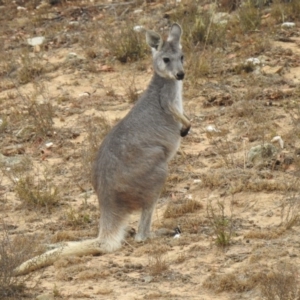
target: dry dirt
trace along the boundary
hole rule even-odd
[[[36,272],[26,283],[30,298],[45,294],[56,299],[255,299],[264,299],[261,285],[268,286],[269,281],[263,280],[281,264],[280,270],[299,265],[299,157],[300,38],[297,34],[300,24],[296,22],[296,30],[285,30],[288,40],[271,38],[268,47],[257,56],[263,63],[250,72],[235,71],[249,56],[241,51],[264,38],[263,29],[237,42],[236,50],[223,55],[216,63],[223,63],[230,72],[212,72],[195,79],[188,74],[191,63],[187,64],[184,94],[184,107],[192,123],[192,128],[170,166],[170,175],[157,206],[153,220],[153,231],[165,228],[171,230],[180,225],[181,233],[179,238],[161,235],[139,245],[129,236],[121,250],[104,256],[61,259],[55,265]],[[134,104],[128,98],[128,87],[133,86],[138,93],[145,89],[152,75],[150,50],[145,58],[137,62],[119,63],[102,44],[100,37],[104,27],[113,28],[127,20],[138,20],[156,30],[168,22],[162,18],[165,12],[176,8],[176,3],[157,1],[142,2],[134,7],[124,5],[122,18],[119,22],[120,10],[107,7],[93,8],[97,4],[113,5],[108,1],[71,1],[60,5],[43,8],[47,13],[43,20],[33,24],[32,18],[37,14],[37,9],[17,10],[6,4],[0,9],[3,13],[1,24],[3,50],[0,63],[3,68],[12,59],[16,64],[1,74],[0,95],[0,119],[5,123],[0,132],[0,152],[3,156],[0,179],[0,231],[6,229],[10,238],[24,236],[34,243],[42,245],[68,240],[81,240],[96,236],[99,214],[97,200],[89,181],[89,166],[87,158],[91,140],[90,135],[97,135],[97,120],[105,118],[110,126],[125,115]],[[29,173],[36,181],[46,179],[52,190],[56,187],[59,194],[58,204],[44,207],[24,203],[16,191],[18,182]],[[16,82],[15,73],[21,65],[22,55],[29,55],[32,63],[37,57],[42,64],[52,66],[52,70],[25,83]],[[32,102],[42,105],[49,102],[53,108],[52,123],[48,132],[40,134],[29,110]],[[248,154],[252,146],[272,143],[277,153],[249,163]],[[9,158],[30,158],[30,167],[17,171],[5,161]],[[46,35],[46,43],[36,48],[26,45],[26,38]],[[92,36],[98,31],[89,31],[94,22],[102,22],[98,37]],[[226,248],[217,244],[222,233],[230,240]],[[76,52],[76,63],[66,64],[66,56]],[[93,47],[97,52],[95,58],[87,57],[87,47]],[[129,226],[136,228],[139,214],[132,215]],[[275,136],[280,136],[284,142],[284,148],[277,142],[270,143]],[[47,119],[47,108],[33,117]],[[282,34],[281,25],[270,22],[271,26]],[[206,53],[213,69],[213,58]],[[19,6],[26,6],[26,1],[20,1]],[[184,203],[191,204],[185,211]],[[47,148],[46,143],[54,143]]]

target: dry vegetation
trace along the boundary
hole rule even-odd
[[[132,1],[76,0],[72,1],[0,0],[0,299],[31,299],[43,293],[46,299],[109,299],[137,299],[300,299],[299,280],[300,142],[300,80],[300,0],[275,0],[165,1]],[[151,52],[146,46],[142,26],[165,34],[172,22],[181,23],[184,33],[183,40],[186,62],[186,78],[184,84],[185,109],[192,121],[192,128],[170,166],[170,175],[158,203],[153,222],[154,239],[138,245],[130,236],[120,251],[98,257],[69,258],[45,269],[43,276],[36,272],[29,277],[13,277],[13,269],[23,261],[41,252],[45,245],[67,241],[85,239],[97,236],[99,212],[97,200],[90,183],[90,171],[98,146],[111,127],[128,112],[151,78]],[[28,38],[45,37],[42,45],[28,45]],[[133,216],[129,225],[137,228],[137,216]],[[175,239],[175,228],[180,228],[182,234]]]

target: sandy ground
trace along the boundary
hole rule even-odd
[[[121,250],[101,256],[63,259],[41,271],[36,271],[27,283],[34,295],[67,299],[238,299],[263,300],[260,283],[265,284],[259,275],[271,273],[279,266],[299,265],[299,224],[289,227],[284,222],[289,208],[297,215],[298,201],[297,149],[300,145],[297,139],[298,114],[290,105],[299,105],[300,55],[300,37],[294,37],[292,42],[272,41],[268,52],[263,53],[264,64],[251,73],[201,79],[201,83],[191,93],[188,68],[184,96],[184,107],[192,122],[192,128],[188,136],[182,139],[181,147],[170,165],[170,174],[164,190],[157,204],[153,220],[153,232],[165,227],[170,230],[179,225],[182,233],[178,239],[173,236],[158,236],[142,244],[136,243],[132,237],[128,237]],[[16,192],[16,183],[12,182],[4,171],[0,184],[0,204],[1,222],[7,226],[9,237],[24,236],[41,245],[49,244],[65,240],[81,240],[97,236],[99,214],[98,203],[89,181],[84,158],[89,146],[89,122],[96,126],[96,119],[104,117],[111,126],[126,114],[134,104],[129,101],[127,91],[129,82],[133,77],[136,91],[144,91],[152,75],[150,55],[141,62],[147,68],[139,70],[136,63],[129,64],[111,63],[111,72],[90,72],[82,68],[59,68],[36,80],[45,89],[36,97],[37,101],[50,101],[54,110],[53,122],[54,134],[39,139],[29,138],[17,139],[16,134],[26,123],[14,116],[22,113],[28,106],[19,95],[32,95],[37,87],[31,82],[12,88],[5,88],[3,81],[0,93],[1,119],[18,125],[9,125],[8,129],[2,132],[0,151],[6,157],[30,157],[33,168],[21,174],[33,174],[34,179],[45,178],[59,189],[59,205],[51,208],[38,208],[25,205]],[[67,47],[57,47],[35,53],[51,64],[62,64],[68,54],[74,52],[79,56],[84,56],[83,49],[74,43]],[[273,143],[277,153],[271,157],[266,157],[259,163],[248,162],[248,153],[253,146],[270,143],[274,136],[281,136],[285,143],[283,150],[277,142]],[[231,234],[229,246],[223,248],[216,245],[217,233],[214,221],[223,220],[223,230]],[[183,205],[188,201],[196,201],[200,207],[184,211]],[[138,212],[132,216],[129,225],[136,229],[139,216]],[[22,151],[10,150],[10,146],[21,145]],[[282,71],[273,73],[276,66],[282,66]],[[177,213],[165,213],[178,206]],[[53,141],[53,146],[46,149],[45,144]],[[289,206],[288,199],[295,199],[293,206]],[[256,96],[248,100],[250,91]],[[219,203],[224,207],[223,219]],[[288,163],[287,157],[294,158]],[[81,96],[88,91],[89,96]],[[250,88],[247,80],[253,84]]]

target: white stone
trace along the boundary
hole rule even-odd
[[[45,42],[45,37],[41,36],[38,37],[30,38],[27,39],[27,43],[32,46],[37,46],[43,44],[44,40]]]
[[[45,143],[46,148],[50,148],[54,145],[53,142],[47,142],[49,143]]]
[[[133,27],[133,30],[137,32],[143,32],[145,30],[143,26],[137,25]]]
[[[282,25],[282,27],[286,27],[290,28],[295,27],[296,24],[293,22],[286,22],[282,23],[281,27]]]
[[[284,142],[282,138],[280,137],[282,136],[276,136],[271,140],[272,144],[274,142],[278,142],[281,148],[283,149],[284,147]]]
[[[252,57],[250,59],[249,57],[246,61],[246,63],[250,63],[254,65],[260,65],[261,63],[260,59]]]
[[[209,125],[206,127],[206,131],[209,132],[218,132],[220,131],[216,129],[214,125]]]

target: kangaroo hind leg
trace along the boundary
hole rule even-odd
[[[151,223],[153,213],[155,205],[155,203],[153,203],[153,204],[149,206],[142,209],[142,211],[140,219],[137,233],[135,237],[135,239],[137,242],[141,242],[146,240],[146,239],[150,237],[150,233]]]

